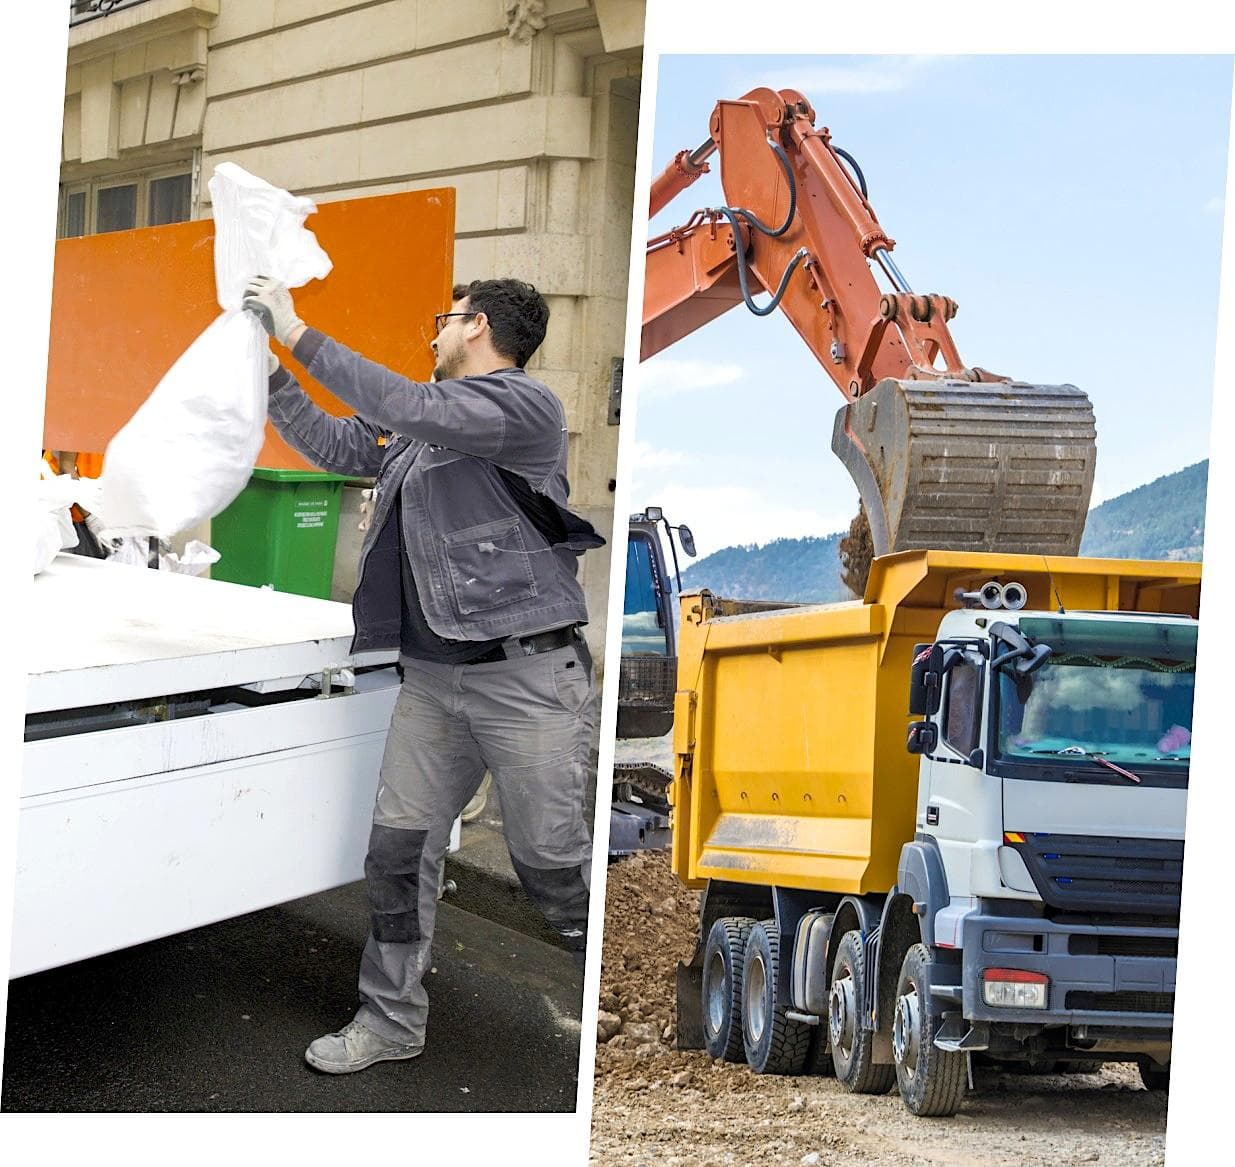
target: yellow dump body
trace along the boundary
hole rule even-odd
[[[697,887],[708,879],[859,894],[887,892],[894,884],[900,848],[914,836],[919,761],[905,749],[912,646],[934,640],[944,613],[957,607],[956,591],[974,591],[990,579],[1021,582],[1028,592],[1027,610],[1138,611],[1198,615],[1201,568],[1199,564],[912,550],[874,560],[864,600],[828,605],[795,606],[719,599],[706,591],[682,595],[677,690],[675,701],[672,859],[679,878]]]

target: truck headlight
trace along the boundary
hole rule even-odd
[[[1047,1005],[1049,978],[1044,974],[1019,969],[989,968],[983,971],[983,999],[986,1005],[999,1008],[1022,1009],[1045,1009]]]

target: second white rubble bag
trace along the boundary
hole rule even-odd
[[[215,219],[214,257],[216,293],[222,312],[176,361],[132,417],[107,446],[97,509],[109,536],[155,536],[166,539],[220,513],[247,484],[264,440],[267,401],[266,334],[254,316],[240,308],[244,286],[253,275],[268,275],[296,288],[329,272],[332,264],[303,220],[316,209],[313,202],[270,185],[231,163],[220,163],[209,183]]]

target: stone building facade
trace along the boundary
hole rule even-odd
[[[611,384],[623,341],[644,12],[643,0],[111,0],[106,13],[71,27],[66,78],[60,228],[62,236],[208,216],[207,182],[216,162],[229,159],[280,186],[322,201],[451,185],[457,192],[456,280],[514,273],[544,291],[553,312],[546,342],[530,366],[563,399],[570,427],[572,502],[611,539],[617,430],[611,423]],[[582,570],[593,618],[590,640],[600,654],[609,570],[609,550],[584,557]],[[346,558],[355,552],[344,539],[339,554],[346,593]]]

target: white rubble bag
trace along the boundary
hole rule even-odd
[[[33,574],[37,575],[44,571],[59,552],[77,546],[79,539],[73,523],[70,509],[77,496],[77,482],[69,475],[55,475],[45,462],[41,462],[40,480],[35,491],[32,510],[34,566]]]
[[[182,554],[162,550],[162,543],[158,555],[158,569],[197,576],[202,575],[221,558],[221,552],[198,540],[187,541]],[[108,563],[143,568],[150,568],[150,539],[128,536],[113,540],[109,545]]]
[[[108,537],[151,536],[167,539],[221,512],[247,484],[263,442],[267,408],[266,333],[255,317],[241,308],[244,288],[251,277],[265,274],[296,288],[331,271],[331,261],[303,222],[316,208],[311,199],[294,196],[228,162],[222,162],[209,182],[215,221],[214,257],[216,296],[222,312],[184,352],[107,447],[96,509]]]

